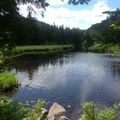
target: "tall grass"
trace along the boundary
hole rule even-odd
[[[120,46],[116,44],[99,44],[97,43],[95,44],[89,48],[89,51],[94,52],[106,52],[120,55]]]
[[[18,85],[18,81],[16,79],[15,75],[10,72],[6,70],[0,73],[0,89],[2,90],[6,90],[14,87]]]
[[[108,51],[109,51],[114,54],[119,54],[120,56],[120,46],[118,45],[112,45],[114,46],[110,46],[108,49]]]
[[[72,49],[73,49],[73,45],[30,45],[28,46],[18,46],[16,47],[12,50],[10,55],[9,58],[11,58],[11,56],[14,57],[19,56],[25,54],[52,54],[60,52],[66,52]]]
[[[32,51],[38,51],[36,50],[40,51],[44,51],[57,50],[67,49],[72,47],[72,45],[35,45],[31,46],[17,46],[15,49],[16,52],[20,52],[23,51],[21,52]]]

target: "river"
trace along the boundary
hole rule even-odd
[[[120,71],[115,67],[115,64],[120,63],[120,58],[116,57],[111,56],[113,55],[107,54],[85,53],[76,52],[72,52],[74,53],[70,53],[53,55],[45,56],[47,55],[25,55],[18,57],[14,59],[10,66],[10,70],[14,73],[21,84],[21,85],[18,90],[10,93],[8,95],[14,99],[21,102],[30,101],[35,101],[39,99],[44,99],[46,102],[46,106],[49,108],[52,104],[55,101],[59,103],[63,106],[68,110],[69,116],[71,119],[76,118],[80,115],[81,103],[85,102],[86,101],[91,101],[95,102],[98,106],[106,106],[111,105],[117,102],[120,102]]]

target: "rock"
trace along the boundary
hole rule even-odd
[[[50,116],[50,118],[49,116],[47,120],[55,120],[55,117],[54,116]]]
[[[27,86],[29,86],[29,84],[24,85]]]
[[[61,120],[71,120],[65,116],[62,116],[58,119]]]
[[[72,107],[69,105],[65,106],[70,109]]]
[[[50,109],[47,117],[49,118],[51,116],[55,116],[60,114],[66,112],[65,108],[57,103],[56,102],[54,103],[53,104]]]

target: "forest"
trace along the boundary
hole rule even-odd
[[[25,4],[29,3],[34,5],[45,10],[49,5],[46,0],[1,0],[0,3],[0,94],[4,93],[4,91],[8,91],[15,87],[14,92],[22,88],[19,82],[16,77],[16,74],[24,72],[28,72],[26,76],[29,78],[30,75],[28,73],[32,74],[36,72],[36,77],[40,71],[42,71],[39,78],[43,75],[42,74],[46,75],[45,70],[49,69],[47,76],[51,75],[52,79],[51,81],[56,77],[51,74],[54,71],[54,75],[58,69],[58,73],[57,79],[62,78],[70,79],[67,82],[71,85],[73,81],[68,82],[72,79],[68,76],[74,77],[76,84],[74,82],[75,87],[71,86],[67,88],[74,91],[71,92],[78,92],[72,88],[76,88],[79,83],[76,79],[81,78],[86,80],[90,76],[95,77],[99,80],[100,77],[96,71],[102,72],[106,72],[106,75],[113,75],[110,80],[114,78],[119,78],[114,82],[119,81],[120,64],[115,61],[115,65],[111,63],[110,71],[108,74],[106,68],[102,69],[104,61],[100,63],[96,60],[95,62],[94,56],[97,60],[96,54],[94,54],[91,58],[91,54],[88,53],[112,53],[110,55],[117,56],[119,60],[120,52],[120,9],[118,8],[113,11],[106,11],[102,14],[107,14],[107,19],[99,23],[93,25],[89,28],[85,30],[78,28],[71,28],[63,26],[52,25],[39,21],[34,17],[32,17],[32,8],[29,8],[27,17],[20,16],[18,5],[21,4]],[[8,98],[3,95],[0,95],[0,111],[2,111],[0,114],[0,120],[37,120],[35,119],[45,120],[45,114],[42,110],[43,105],[45,102],[39,99],[34,106],[29,108],[12,100]],[[83,113],[80,120],[115,120],[116,116],[118,117],[120,107],[120,103],[116,104],[112,106],[101,110],[97,110],[97,106],[92,102],[87,102],[82,105],[83,109]],[[90,0],[68,0],[68,4],[78,5],[79,4],[89,4]],[[69,56],[65,57],[58,56],[57,52],[58,53],[64,53],[68,51],[81,52],[76,55],[76,54]],[[34,52],[37,56],[32,58],[37,58],[38,60],[33,59],[29,59],[29,56],[26,57],[23,55],[33,54]],[[9,63],[12,64],[12,58],[16,60],[12,67],[9,67]],[[20,62],[17,58],[17,56],[23,56],[24,56]],[[67,74],[63,74],[59,77],[58,77],[61,73],[67,71]],[[52,71],[51,68],[59,68],[57,69]],[[94,84],[94,80],[90,83],[87,81],[91,86],[91,83]],[[57,83],[55,79],[53,86]],[[24,87],[29,87],[28,83]],[[48,79],[45,75],[43,78]],[[40,14],[44,17],[44,13]],[[49,85],[49,81],[45,82]],[[54,96],[50,96],[51,98],[55,98]],[[36,63],[32,64],[33,60],[35,62]],[[38,52],[41,56],[39,58]],[[21,64],[22,60],[23,60],[22,67]],[[87,54],[83,55],[82,52]],[[85,72],[80,76],[78,75]],[[108,77],[104,76],[103,79]],[[68,61],[70,57],[71,61]],[[76,58],[75,62],[73,58]],[[101,62],[104,59],[100,59]],[[89,59],[91,63],[89,65]],[[36,69],[34,71],[32,67]],[[69,96],[67,93],[69,90],[65,93]],[[87,71],[88,67],[90,70]],[[74,63],[77,61],[76,65]],[[18,70],[20,66],[20,71]],[[41,70],[43,66],[43,71]],[[65,88],[61,90],[66,90]],[[96,89],[94,92],[98,91]],[[37,83],[40,84],[40,81]],[[77,75],[80,77],[76,77]],[[95,94],[99,94],[99,92]],[[68,106],[68,108],[72,106]],[[95,66],[96,68],[92,67]],[[93,63],[96,62],[96,64]],[[15,74],[13,72],[16,72]]]
[[[108,15],[107,19],[98,24],[92,25],[89,29],[85,30],[81,30],[78,28],[73,28],[71,29],[68,27],[54,25],[50,25],[39,21],[35,18],[32,17],[32,12],[30,7],[29,9],[27,18],[23,17],[19,14],[19,9],[17,5],[22,3],[23,4],[30,3],[40,7],[40,6],[44,8],[45,10],[48,5],[49,5],[47,2],[43,1],[41,2],[25,0],[26,1],[19,1],[15,2],[14,0],[12,1],[8,1],[4,0],[6,1],[1,1],[0,8],[0,21],[1,19],[0,28],[0,47],[1,51],[6,48],[6,46],[11,49],[12,48],[16,46],[28,45],[32,45],[55,44],[71,44],[75,46],[79,46],[79,50],[86,51],[91,50],[95,50],[96,48],[103,49],[104,52],[107,48],[107,46],[113,45],[117,47],[119,47],[120,41],[119,37],[120,29],[120,12],[119,7],[117,10],[113,11],[106,11],[103,13]],[[79,0],[78,2],[70,0],[68,4],[73,4],[75,5],[80,3],[81,4],[87,3],[90,1],[88,0],[84,0],[86,1]]]
[[[81,30],[78,28],[73,28],[71,29],[68,27],[61,26],[59,27],[55,25],[50,25],[39,21],[35,18],[30,17],[30,15],[29,14],[27,18],[25,18],[19,15],[11,18],[10,16],[0,16],[1,21],[2,21],[0,25],[0,45],[1,50],[7,47],[10,48],[17,46],[28,45],[43,45],[48,44],[46,45],[52,44],[50,45],[62,44],[60,45],[66,44],[70,44],[75,46],[79,46],[79,50],[84,51],[98,51],[96,50],[100,51],[98,52],[107,51],[108,49],[109,53],[112,48],[109,51],[108,48],[112,46],[116,46],[119,53],[119,47],[120,41],[119,37],[120,29],[120,10],[118,9],[115,11],[107,11],[103,14],[108,14],[108,18],[100,23],[93,25],[87,30]]]
[[[87,30],[91,36],[93,41],[94,41],[94,45],[90,48],[89,49],[89,50],[93,50],[93,51],[95,50],[101,52],[99,51],[103,52],[101,51],[114,52],[119,53],[120,51],[120,37],[119,39],[120,35],[119,37],[120,31],[120,9],[115,10],[117,11],[108,11],[104,12],[104,14],[108,14],[108,18],[100,23],[94,25],[90,28]]]

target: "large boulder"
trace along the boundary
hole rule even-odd
[[[48,120],[52,120],[51,118],[53,118],[54,115],[54,118],[55,118],[55,116],[59,115],[67,111],[66,111],[65,108],[59,104],[55,102],[53,104],[51,107],[48,113],[48,116],[47,116]],[[54,120],[54,119],[53,120]]]

